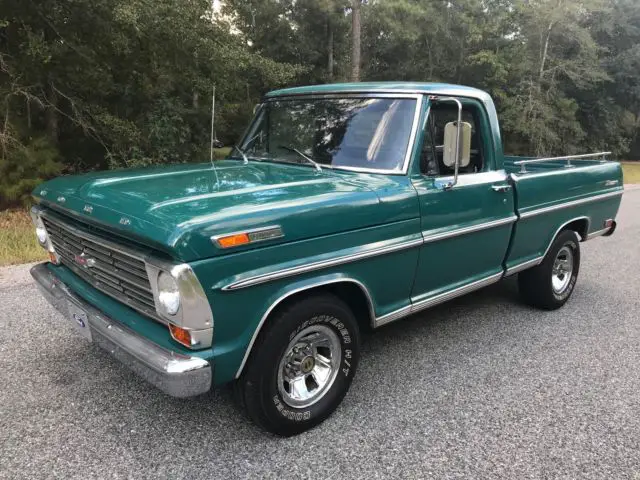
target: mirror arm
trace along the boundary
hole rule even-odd
[[[455,159],[454,168],[454,177],[453,181],[443,185],[442,188],[445,190],[449,190],[453,188],[458,182],[458,178],[460,158],[460,142],[462,122],[462,104],[457,98],[451,97],[442,98],[434,97],[430,97],[434,100],[436,100],[439,102],[453,102],[457,104],[458,110],[457,122],[456,141]]]

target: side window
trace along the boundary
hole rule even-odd
[[[445,166],[443,159],[444,129],[447,123],[457,121],[458,110],[452,104],[436,104],[431,107],[424,134],[420,163],[422,174],[430,176],[448,176],[453,175],[455,169]],[[471,156],[469,166],[459,169],[459,175],[481,172],[485,164],[482,140],[478,127],[478,112],[477,107],[470,105],[463,105],[462,121],[471,124]]]

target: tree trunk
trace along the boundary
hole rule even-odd
[[[58,119],[58,115],[57,111],[58,105],[58,96],[51,80],[49,80],[47,84],[47,92],[46,92],[48,103],[45,116],[46,118],[46,132],[53,144],[57,144],[59,136]]]
[[[541,58],[539,73],[539,82],[542,82],[543,77],[544,73],[544,69],[548,53],[548,50],[551,32],[555,22],[551,21],[547,29],[545,40]]]
[[[333,81],[334,73],[334,35],[330,17],[330,15],[327,15],[327,69],[328,79]]]
[[[352,65],[351,80],[355,82],[360,81],[361,42],[361,27],[360,14],[361,0],[352,0],[352,49],[351,53]]]

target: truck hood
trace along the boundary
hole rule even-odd
[[[112,235],[116,234],[162,251],[177,259],[190,261],[275,243],[288,242],[360,228],[401,219],[402,212],[384,214],[375,208],[381,201],[365,180],[349,172],[337,172],[326,169],[321,172],[303,166],[253,161],[247,164],[232,160],[216,162],[215,170],[210,164],[191,164],[95,173],[57,178],[41,185],[33,192],[36,199],[45,205],[72,216],[77,220],[100,227]],[[210,240],[212,236],[279,224],[284,234],[283,238],[223,251]]]

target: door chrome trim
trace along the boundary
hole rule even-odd
[[[375,325],[375,310],[372,298],[366,286],[360,281],[350,278],[337,278],[308,285],[295,289],[284,294],[277,298],[269,307],[262,316],[260,321],[254,332],[245,352],[241,363],[235,375],[235,379],[239,378],[261,329],[269,316],[278,305],[287,298],[297,293],[318,287],[338,283],[354,283],[360,288],[367,298],[372,327]]]
[[[326,260],[318,261],[303,265],[284,269],[269,273],[258,275],[242,280],[234,282],[222,288],[223,291],[229,291],[241,289],[284,278],[348,263],[377,256],[388,254],[422,245],[423,240],[421,238],[379,248],[376,248],[352,254]]]
[[[618,196],[622,196],[624,192],[623,190],[619,190],[586,198],[571,201],[547,207],[540,208],[522,213],[520,213],[520,218],[524,219],[528,218],[560,209],[569,208],[580,205]]]
[[[376,317],[375,328],[379,327],[420,311],[463,295],[497,282],[503,278],[503,271],[451,290],[441,293],[420,301],[413,304],[377,318]]]
[[[517,220],[517,216],[514,215],[509,217],[501,219],[451,230],[445,232],[433,233],[428,233],[434,231],[432,230],[422,232],[423,238],[425,244],[442,240],[479,231],[513,223]]]
[[[495,183],[508,180],[508,176],[505,170],[490,170],[492,171],[463,174],[459,174],[458,179],[458,183],[451,189],[455,190],[461,187]],[[441,182],[446,182],[454,179],[453,175],[448,175],[444,176],[428,177]]]

